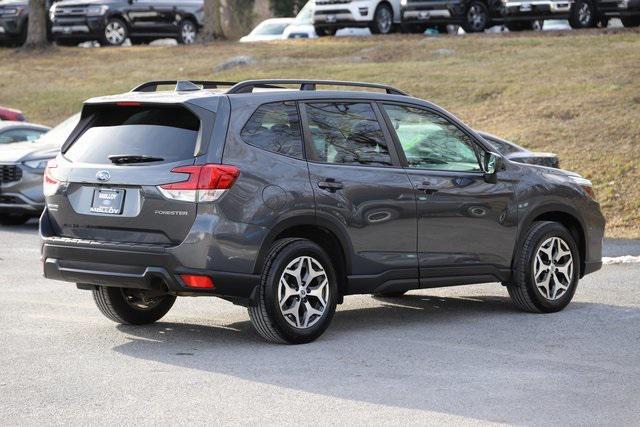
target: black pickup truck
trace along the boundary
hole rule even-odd
[[[536,28],[536,26],[548,19],[568,19],[572,28],[586,28],[595,27],[599,24],[605,26],[610,18],[619,17],[625,27],[634,27],[640,25],[640,0],[401,0],[401,14],[403,30],[410,32],[422,32],[428,27],[439,27],[449,24],[460,25],[467,32],[481,32],[494,25],[504,25],[511,31],[519,31]]]
[[[63,0],[53,5],[50,10],[50,19],[52,23],[52,34],[58,44],[71,45],[79,42],[98,40],[102,46],[117,46],[123,44],[128,37],[132,44],[143,44],[159,38],[175,38],[180,44],[192,44],[196,39],[197,34],[203,25],[203,0]]]

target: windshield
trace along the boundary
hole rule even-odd
[[[45,134],[35,141],[33,142],[40,144],[53,144],[58,146],[62,146],[71,133],[78,123],[80,118],[80,113],[78,113],[65,120]]]
[[[271,36],[280,35],[284,33],[284,31],[289,24],[288,22],[280,22],[276,23],[272,22],[264,22],[257,27],[253,30],[252,35],[265,36]]]

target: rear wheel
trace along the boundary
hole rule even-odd
[[[27,222],[32,216],[27,215],[15,214],[2,214],[0,217],[0,225],[21,225]]]
[[[631,16],[627,17],[622,17],[620,18],[622,23],[624,27],[636,27],[640,26],[640,16]]]
[[[136,289],[112,287],[98,286],[93,292],[94,301],[103,315],[115,322],[123,324],[141,325],[155,322],[163,317],[171,308],[175,301],[176,297],[172,295]]]
[[[178,43],[183,44],[191,44],[195,43],[197,35],[197,28],[193,21],[187,19],[183,19],[180,23],[178,27],[178,35],[177,39]]]
[[[522,310],[530,312],[546,313],[560,311],[569,304],[576,290],[578,284],[580,268],[580,256],[574,238],[565,227],[558,223],[545,221],[535,223],[530,227],[519,255],[515,262],[513,281],[507,287],[510,296],[515,305]]]
[[[393,12],[390,6],[386,4],[380,4],[376,9],[373,21],[370,25],[370,29],[371,33],[376,34],[387,34],[393,32]]]
[[[597,23],[595,8],[592,2],[588,0],[576,0],[572,6],[569,21],[570,26],[575,29],[590,28],[596,27]]]
[[[128,37],[128,30],[127,26],[125,22],[119,18],[111,18],[107,23],[104,30],[103,35],[100,42],[102,46],[121,46]]]
[[[483,32],[488,27],[489,21],[489,15],[488,10],[485,4],[477,0],[471,2],[465,14],[462,26],[466,33]]]
[[[320,336],[329,325],[334,314],[337,302],[337,278],[330,259],[321,247],[306,239],[287,238],[276,241],[267,256],[258,293],[257,305],[248,307],[250,319],[257,332],[269,342],[296,344],[311,342]]]

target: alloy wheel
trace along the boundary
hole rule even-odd
[[[392,15],[387,7],[383,7],[378,11],[377,18],[377,23],[380,33],[384,34],[388,33],[391,29],[392,23]]]
[[[191,22],[186,22],[182,25],[181,34],[182,40],[184,44],[192,44],[195,42],[196,36],[196,30],[194,26]]]
[[[472,28],[476,31],[482,31],[485,27],[486,17],[483,9],[479,4],[475,4],[470,7],[468,14],[468,20],[470,23]]]
[[[566,292],[572,283],[574,271],[573,258],[569,245],[560,237],[552,237],[547,239],[541,244],[536,253],[534,263],[534,279],[536,287],[542,296],[548,300],[553,301],[562,297]]]
[[[308,256],[300,256],[291,261],[284,270],[279,281],[277,298],[282,315],[291,326],[302,329],[310,328],[320,320],[327,309],[329,298],[329,287],[328,276],[322,265],[315,258]]]
[[[112,45],[119,45],[123,43],[126,38],[126,30],[122,23],[118,21],[110,21],[105,28],[105,39]]]
[[[588,3],[582,3],[578,11],[578,20],[582,26],[587,26],[590,24],[591,20],[591,9]]]

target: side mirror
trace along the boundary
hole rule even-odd
[[[484,177],[485,181],[489,183],[497,183],[497,175],[498,171],[502,170],[504,165],[503,163],[503,159],[500,155],[491,152],[487,152],[483,157],[483,161]]]

